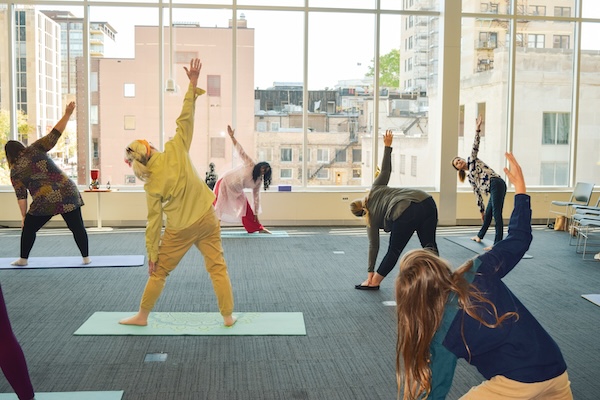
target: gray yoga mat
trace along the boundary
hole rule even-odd
[[[91,268],[114,267],[135,267],[145,265],[145,255],[124,255],[98,256],[90,255],[92,263],[83,265],[81,256],[57,257],[29,257],[27,266],[15,266],[10,264],[19,257],[5,258],[0,258],[0,269],[17,269],[21,270],[30,269],[59,268]]]
[[[73,334],[98,336],[105,335],[132,335],[136,336],[159,335],[221,335],[230,336],[234,335],[247,336],[266,335],[270,336],[283,335],[306,335],[306,331],[302,312],[242,312],[232,314],[237,318],[237,322],[231,327],[224,327],[222,317],[219,313],[201,312],[151,312],[147,326],[122,325],[117,322],[124,318],[132,316],[136,312],[96,312]]]
[[[598,306],[600,306],[600,294],[589,294],[580,296]]]
[[[35,392],[35,400],[121,400],[124,393],[124,391],[78,391],[76,392]],[[2,393],[0,396],[0,400],[18,400],[17,395],[10,393]]]
[[[245,231],[241,231],[221,230],[221,238],[255,238],[266,239],[275,238],[290,237],[286,231],[271,231],[271,234],[261,233],[257,232],[249,234]]]
[[[459,236],[455,237],[449,236],[444,239],[446,239],[467,249],[479,254],[483,254],[485,252],[484,248],[492,246],[494,242],[484,239],[479,243],[474,241],[469,237],[465,237]],[[530,259],[534,257],[526,253],[523,257],[523,259]]]

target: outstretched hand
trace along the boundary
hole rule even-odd
[[[505,167],[504,171],[515,188],[515,194],[522,194],[526,193],[526,186],[521,167],[520,166],[512,153],[506,152],[505,156],[509,162],[509,168]]]
[[[74,101],[70,101],[72,102],[68,103],[65,109],[65,114],[71,115],[73,112],[76,106]]]
[[[184,66],[184,69],[191,83],[195,86],[196,86],[201,68],[202,64],[198,58],[193,58],[190,62],[190,67],[188,71],[188,68]]]
[[[230,125],[228,125],[227,128],[228,133],[231,138],[234,138],[235,131],[236,130],[232,129]]]
[[[480,130],[483,120],[481,113],[477,118],[476,121],[476,130]]]
[[[392,130],[386,130],[386,131],[383,138],[384,144],[387,147],[391,147],[391,146],[393,142],[393,135]]]

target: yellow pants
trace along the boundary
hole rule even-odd
[[[496,376],[489,380],[484,382],[478,386],[474,387],[459,400],[507,400],[511,399],[532,400],[572,400],[573,398],[567,372],[565,372],[557,377],[546,381],[533,383],[525,383],[514,381],[502,376]]]
[[[141,309],[151,312],[165,285],[166,278],[175,268],[192,245],[196,246],[204,256],[205,266],[211,278],[219,309],[222,316],[230,316],[233,311],[234,304],[232,288],[223,254],[220,232],[220,225],[212,206],[204,216],[187,228],[177,231],[166,229],[161,239],[156,269],[148,279],[141,301]]]

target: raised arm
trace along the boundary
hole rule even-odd
[[[496,274],[501,278],[511,271],[521,259],[529,247],[532,240],[530,196],[526,194],[526,186],[521,168],[514,157],[511,153],[506,153],[506,157],[510,164],[510,168],[503,168],[506,174],[515,188],[514,208],[510,219],[507,238],[495,244],[491,250],[479,258],[490,257],[489,261],[482,263],[482,267],[478,272],[484,274]],[[487,265],[487,270],[482,269]]]
[[[392,149],[393,135],[391,130],[387,130],[383,137],[384,145],[384,155],[382,161],[382,165],[380,173],[374,181],[372,185],[387,185],[391,176],[391,155]]]
[[[476,120],[476,127],[474,140],[472,150],[471,157],[471,161],[474,161],[478,156],[479,147],[480,143],[480,137],[482,120],[482,116],[480,114]]]
[[[189,80],[188,90],[185,95],[181,114],[180,115],[177,120],[177,129],[176,134],[173,140],[180,140],[187,151],[189,151],[193,135],[195,104],[195,99],[206,92],[202,89],[197,88],[198,80],[202,64],[198,58],[190,60],[190,68],[184,67]]]
[[[47,152],[53,148],[64,131],[71,116],[75,108],[75,102],[71,102],[67,104],[64,113],[60,120],[56,123],[52,131],[32,144],[34,146],[40,148],[44,151]]]
[[[254,164],[254,160],[253,160],[247,155],[243,149],[243,148],[236,139],[235,136],[235,130],[231,128],[230,124],[227,126],[228,132],[234,146],[238,152],[239,156],[243,159],[244,164]]]

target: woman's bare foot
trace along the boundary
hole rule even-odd
[[[493,246],[488,246],[483,249],[485,251],[490,251],[491,250]]]
[[[234,325],[236,323],[237,319],[238,318],[231,315],[229,316],[224,316],[223,319],[224,320],[224,324],[226,327],[230,327]]]
[[[119,324],[127,325],[146,326],[147,326],[147,316],[142,316],[144,315],[137,314],[131,317],[123,319],[119,321]]]
[[[479,236],[475,236],[470,239],[476,242],[479,243],[481,242],[481,238],[477,237]]]
[[[260,230],[259,233],[270,234],[272,233],[268,230],[269,229],[264,228]]]
[[[83,257],[82,264],[86,265],[91,263],[91,260],[89,256],[87,257]]]
[[[11,261],[11,265],[16,266],[27,266],[28,264],[28,260],[24,258],[19,258],[19,259],[12,262]]]

